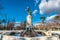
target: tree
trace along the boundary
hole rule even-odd
[[[45,20],[45,17],[41,16],[43,17],[40,17],[40,18],[42,21],[43,24]]]
[[[12,30],[14,27],[15,23],[15,19],[10,20],[12,21],[8,20],[7,26],[7,30]]]
[[[55,16],[54,20],[55,19],[56,20],[60,20],[60,16]]]
[[[24,22],[20,22],[22,23],[20,24],[22,29],[25,29],[26,27],[26,21],[22,21]]]

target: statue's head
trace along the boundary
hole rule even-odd
[[[26,10],[29,15],[32,14],[30,12],[30,8],[28,6]]]

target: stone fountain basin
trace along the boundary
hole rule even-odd
[[[3,36],[2,40],[50,40],[48,39],[53,40],[60,40],[56,37],[48,36],[36,37],[19,37],[7,35],[3,35]]]
[[[30,40],[34,39],[32,40],[38,39],[43,40],[41,39],[45,39],[47,38],[44,38],[48,36],[44,34],[44,36],[42,35],[41,34],[39,38],[39,36],[37,37],[26,37],[20,36],[20,33],[10,32],[12,33],[9,32],[7,32],[3,35],[2,40]],[[39,34],[38,33],[38,35],[39,35]]]
[[[43,36],[38,37],[40,36],[37,37],[21,37],[19,34],[21,33],[16,33],[19,35],[15,35],[14,31],[13,33],[5,33],[2,38],[2,40],[49,40],[47,39],[54,40],[58,40],[58,37],[54,36],[48,36],[50,35]],[[13,35],[14,33],[14,37]],[[9,36],[9,34],[10,34],[10,35]]]
[[[23,30],[22,32],[7,32],[2,35],[6,35],[15,36],[25,37],[20,35],[22,35],[22,34],[26,35],[28,33],[28,35],[37,35],[35,36],[30,36],[33,37],[39,37],[43,36],[47,36],[49,35],[44,32],[34,32],[30,33],[30,32],[25,32],[25,34]],[[27,37],[29,36],[24,36]]]
[[[3,35],[3,36],[2,40],[38,40],[36,39],[42,40],[46,40],[48,36],[38,37],[19,37],[7,35]]]

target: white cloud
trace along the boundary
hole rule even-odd
[[[39,0],[35,0],[35,7],[39,2]]]
[[[55,16],[56,16],[58,15],[53,15],[46,18],[47,21],[54,20]]]
[[[55,18],[56,16],[60,16],[60,13],[59,15],[53,15],[51,16],[46,18],[46,21],[51,22],[56,22],[60,23],[60,17],[59,19],[58,17],[59,20],[55,20]]]
[[[35,0],[37,4],[39,1],[39,0]]]
[[[40,4],[39,5],[40,13],[42,14],[47,13],[51,13],[52,11],[56,13],[60,13],[60,0],[48,0],[48,2],[45,1],[47,0],[42,0]]]
[[[37,10],[34,10],[32,14],[34,14],[36,17]]]

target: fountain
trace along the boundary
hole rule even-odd
[[[24,37],[36,37],[40,35],[40,36],[44,36],[46,35],[44,32],[44,35],[43,34],[41,31],[40,34],[36,32],[33,30],[32,21],[32,14],[31,16],[30,8],[28,6],[26,10],[28,14],[26,20],[27,20],[26,23],[26,30],[21,33],[21,36]]]
[[[25,37],[29,37],[34,36],[32,37],[37,36],[34,34],[37,34],[33,31],[32,22],[32,18],[29,7],[28,6],[26,10],[28,14],[26,20],[27,20],[26,23],[26,30],[21,33],[21,36]]]
[[[21,37],[24,37],[21,39],[25,39],[28,40],[29,38],[29,40],[33,38],[31,37],[39,37],[40,38],[41,36],[42,39],[47,38],[42,36],[47,36],[45,33],[41,32],[37,32],[33,30],[32,22],[32,18],[31,13],[29,8],[28,6],[26,10],[28,14],[26,20],[27,20],[26,23],[26,30],[24,30],[20,33],[17,33],[13,32],[8,34],[9,35],[4,35],[3,38],[3,40],[10,40],[8,39],[12,40],[16,40],[14,39],[18,40],[20,40]],[[17,37],[17,39],[15,38],[14,35],[18,36]],[[15,35],[17,34],[19,35]],[[19,37],[20,37],[20,38],[19,39]],[[25,38],[26,37],[28,38]]]

